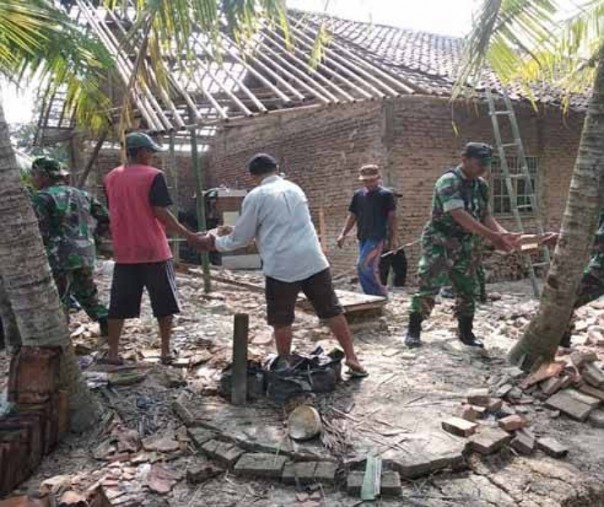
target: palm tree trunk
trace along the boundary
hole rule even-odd
[[[10,142],[8,127],[0,103],[0,277],[14,315],[23,345],[42,346],[60,346],[64,350],[61,366],[61,385],[69,391],[71,428],[75,431],[80,431],[94,424],[100,414],[100,405],[87,388],[79,369],[69,337],[69,333],[57,291],[52,278],[45,251],[40,236],[36,218],[21,183],[19,172]]]
[[[554,358],[558,346],[571,318],[576,297],[576,292],[592,246],[602,199],[601,192],[604,188],[604,46],[599,53],[594,85],[585,120],[561,228],[560,235],[551,266],[546,278],[538,312],[530,323],[524,335],[509,352],[508,359],[526,370]]]

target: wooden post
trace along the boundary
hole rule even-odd
[[[207,227],[205,213],[205,205],[203,175],[203,170],[200,163],[198,152],[196,132],[196,128],[191,128],[191,153],[193,170],[196,178],[196,204],[198,223],[198,230],[205,231]],[[211,290],[210,266],[208,252],[201,254],[204,286],[204,291],[208,294]]]
[[[176,217],[178,218],[179,208],[179,193],[178,184],[179,172],[176,164],[175,143],[175,136],[174,132],[170,132],[169,137],[169,141],[168,164],[172,190],[171,194],[173,202]],[[172,243],[172,250],[174,263],[180,263],[180,244],[177,240]],[[173,239],[177,239],[176,235]]]
[[[79,176],[76,185],[79,188],[84,188],[88,177],[91,171],[101,149],[108,134],[108,128],[101,133],[86,165],[82,172]]]
[[[246,403],[247,395],[247,364],[248,342],[249,314],[235,314],[234,319],[233,350],[231,396],[231,400],[234,405],[242,405]]]

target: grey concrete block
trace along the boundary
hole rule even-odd
[[[316,482],[331,484],[335,483],[335,480],[338,468],[338,463],[333,462],[322,461],[324,462],[318,462],[316,469],[314,473],[314,478]]]
[[[484,455],[492,454],[500,449],[510,441],[512,437],[504,431],[498,428],[494,428],[484,427],[478,432],[476,434],[469,438],[468,445],[469,449]]]
[[[314,481],[315,471],[318,463],[314,461],[308,462],[298,462],[294,463],[290,462],[286,463],[282,472],[282,480],[285,484],[292,485],[296,485],[298,484],[303,485],[312,484]]]
[[[550,437],[546,437],[537,440],[537,447],[550,456],[557,458],[562,458],[566,456],[568,452],[568,448],[556,440]]]
[[[287,461],[286,456],[264,453],[246,453],[239,458],[234,467],[234,473],[241,475],[266,478],[281,478],[284,466]]]

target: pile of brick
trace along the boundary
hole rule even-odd
[[[522,394],[512,401],[503,399],[511,394],[515,386],[507,384],[495,388],[497,393],[492,397],[488,388],[471,389],[467,394],[466,400],[462,407],[461,417],[452,417],[442,421],[441,425],[444,430],[450,433],[467,439],[466,451],[487,455],[497,452],[507,445],[513,448],[517,453],[527,455],[533,453],[536,448],[543,450],[548,455],[559,458],[564,457],[568,450],[561,444],[551,438],[537,438],[528,428],[530,421],[519,412],[525,412],[521,407],[534,402],[533,398]],[[506,379],[519,378],[522,374],[521,370],[514,371],[513,367]]]
[[[522,387],[536,391],[535,395],[545,397],[545,405],[550,408],[579,421],[589,421],[594,427],[604,427],[604,411],[598,408],[604,400],[604,372],[596,363],[599,357],[592,351],[575,351],[570,356],[570,362],[559,361],[543,367],[527,378]]]
[[[597,362],[598,356],[592,351],[574,351],[567,360],[560,360],[545,364],[527,376],[520,369],[513,367],[504,369],[499,376],[492,379],[490,388],[474,389],[468,392],[459,417],[453,417],[441,422],[445,431],[468,439],[466,450],[489,455],[508,445],[519,454],[529,455],[537,448],[552,456],[558,458],[564,457],[567,453],[566,447],[549,437],[537,438],[530,430],[529,405],[543,405],[552,410],[551,415],[565,414],[578,421],[589,421],[593,426],[604,427],[604,410],[598,408],[604,401],[604,372]]]
[[[60,370],[61,348],[23,347],[11,359],[8,387],[8,401],[14,409],[10,414],[0,417],[0,496],[10,493],[16,486],[32,474],[41,461],[43,456],[51,451],[68,428],[68,404],[67,393],[59,389],[58,375]]]

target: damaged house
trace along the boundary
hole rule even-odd
[[[456,69],[461,61],[462,39],[335,18],[324,15],[289,11],[293,47],[290,51],[281,32],[266,23],[249,52],[235,48],[225,33],[225,60],[220,65],[205,58],[203,37],[199,37],[199,55],[188,65],[194,66],[193,78],[172,70],[173,96],[156,93],[150,85],[134,100],[141,128],[157,134],[174,148],[161,162],[178,194],[180,211],[195,212],[195,177],[191,165],[190,132],[194,123],[205,189],[222,186],[242,190],[250,187],[244,164],[256,151],[270,152],[279,160],[283,171],[307,193],[313,218],[335,272],[351,271],[358,251],[352,242],[340,250],[334,247],[336,238],[344,222],[350,197],[358,186],[357,171],[362,164],[375,163],[382,168],[384,183],[400,192],[399,220],[402,243],[417,241],[430,211],[433,184],[444,171],[457,163],[462,145],[471,140],[496,143],[483,88],[488,87],[496,97],[503,88],[494,78],[474,90],[473,99],[450,100]],[[513,103],[544,227],[555,230],[559,227],[579,141],[587,97],[574,96],[565,112],[559,91],[543,86],[533,90],[533,104],[515,87],[506,88]],[[38,142],[45,143],[68,139],[74,150],[74,167],[85,167],[90,160],[93,169],[87,185],[97,191],[103,174],[119,163],[116,140],[106,139],[93,163],[89,158],[97,139],[87,139],[60,108],[58,95],[43,110]],[[123,30],[122,21],[91,8],[88,1],[78,0],[73,8],[82,10],[82,19],[114,46]],[[499,221],[515,229],[510,200],[501,171],[496,164],[490,174],[492,208]],[[484,263],[490,281],[527,276],[520,257],[488,255]],[[317,67],[307,67],[321,26],[331,35]],[[520,177],[513,180],[518,203],[529,203],[527,186]],[[527,232],[535,228],[534,210],[525,205],[521,211]],[[420,247],[417,243],[407,249],[411,274],[415,271]],[[500,120],[504,142],[512,136],[508,121]],[[519,171],[519,161],[513,157],[507,160],[512,173]]]

